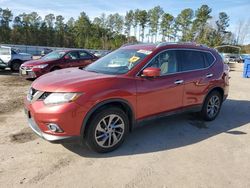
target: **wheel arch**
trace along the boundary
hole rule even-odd
[[[108,99],[97,104],[93,107],[89,111],[85,117],[82,124],[81,131],[80,133],[85,137],[86,129],[88,128],[88,124],[91,119],[92,119],[94,114],[99,111],[105,108],[107,108],[111,106],[114,107],[118,107],[122,109],[128,116],[129,120],[129,131],[131,132],[134,126],[135,122],[135,117],[133,108],[131,104],[127,101],[123,99]]]
[[[20,62],[22,64],[24,61],[20,59],[13,59],[9,62],[9,66],[10,66],[14,63],[16,62]]]
[[[203,105],[204,103],[204,102],[209,94],[213,92],[214,91],[218,91],[221,95],[223,101],[224,95],[224,89],[222,87],[218,86],[216,87],[214,87],[209,90],[209,92],[208,92],[203,100]]]
[[[14,64],[17,63],[18,63],[18,68],[19,70],[20,66],[25,62],[23,60],[19,59],[13,59],[8,63],[8,67],[10,67],[12,71],[18,71],[18,70],[14,70],[13,67]]]

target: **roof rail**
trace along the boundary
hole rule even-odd
[[[156,47],[157,48],[162,47],[168,45],[175,44],[179,44],[175,42],[163,42],[159,43]]]
[[[129,46],[130,45],[143,44],[142,42],[134,42],[130,43],[126,43],[121,46],[122,47]]]
[[[185,45],[189,45],[198,46],[210,48],[206,45],[202,44],[198,44],[195,42],[161,42],[163,43],[159,43],[156,48],[157,48],[169,45],[178,44]]]

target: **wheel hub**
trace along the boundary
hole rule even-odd
[[[110,114],[112,115],[109,115],[100,120],[96,128],[95,133],[95,139],[97,143],[99,146],[107,148],[112,147],[120,141],[124,133],[124,127],[125,127],[123,119],[118,115],[114,114]]]

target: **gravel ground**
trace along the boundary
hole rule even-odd
[[[130,134],[123,145],[116,151],[106,154],[98,154],[91,152],[87,148],[72,144],[59,145],[49,143],[37,137],[28,127],[22,107],[22,101],[31,83],[18,77],[18,75],[7,72],[0,72],[0,90],[1,94],[0,103],[0,187],[102,187],[123,187],[127,188],[138,187],[226,187],[238,188],[250,187],[250,149],[249,145],[250,141],[250,79],[241,78],[242,72],[231,71],[230,93],[228,99],[223,105],[222,110],[218,118],[212,122],[203,122],[190,115],[180,115],[161,119],[147,123]]]

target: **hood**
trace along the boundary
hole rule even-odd
[[[116,75],[109,75],[91,72],[85,71],[81,69],[77,68],[69,68],[65,69],[59,70],[52,72],[51,72],[40,77],[32,83],[32,87],[36,89],[37,90],[51,92],[84,92],[84,88],[85,90],[89,85],[92,86],[98,83],[108,81],[106,80],[112,79],[116,77]]]
[[[23,63],[22,66],[33,66],[43,64],[47,64],[54,61],[49,60],[51,61],[41,59],[37,59],[35,60],[30,60]]]

